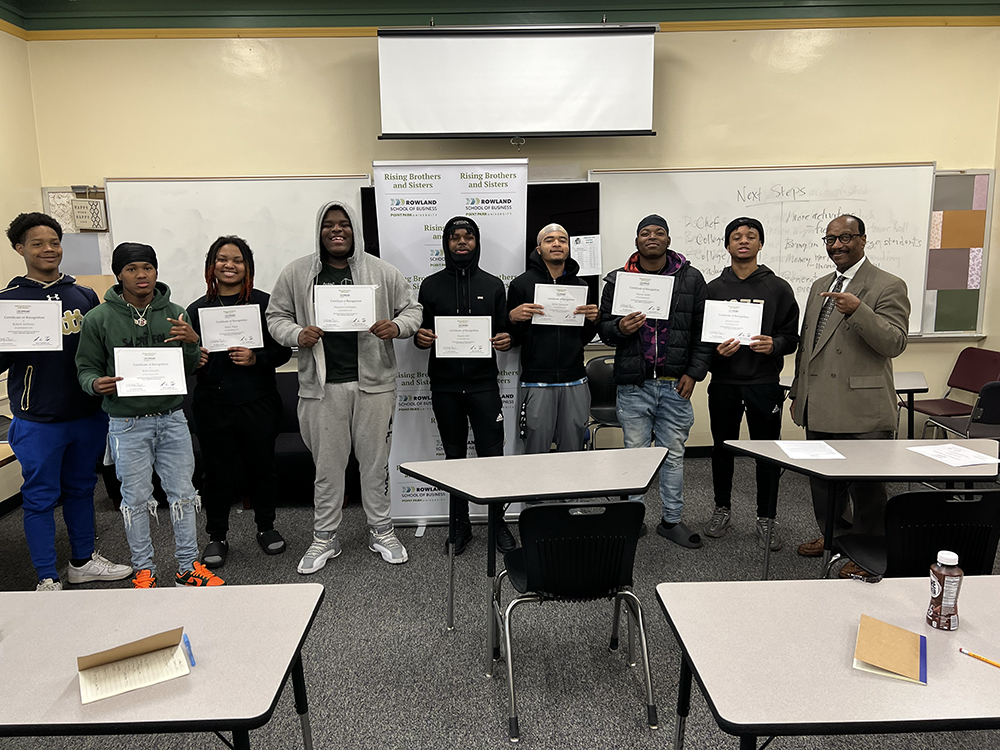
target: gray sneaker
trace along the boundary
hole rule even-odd
[[[715,538],[720,538],[725,534],[730,524],[731,518],[731,509],[724,506],[716,506],[705,534],[710,537]]]
[[[36,591],[59,591],[63,589],[61,581],[50,578],[47,578],[40,580],[36,586]]]
[[[378,527],[369,527],[369,549],[374,552],[378,552],[386,562],[393,564],[407,563],[408,557],[407,551],[396,536],[391,523]]]
[[[761,549],[765,548],[767,533],[766,523],[768,519],[758,516],[756,524],[756,532],[759,545]],[[778,532],[778,524],[776,520],[772,522],[770,550],[777,551],[781,549],[783,544]]]
[[[341,554],[341,546],[335,532],[326,532],[314,531],[314,539],[301,559],[297,567],[298,573],[306,575],[316,573],[324,567],[328,559],[334,558]]]

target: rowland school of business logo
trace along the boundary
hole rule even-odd
[[[431,409],[431,396],[428,394],[397,394],[397,406],[399,411],[425,411]]]
[[[468,196],[466,199],[466,214],[471,217],[478,216],[504,216],[513,214],[513,199],[500,197],[480,197]]]
[[[423,486],[413,485],[400,485],[400,498],[401,502],[415,502],[440,500],[445,497],[445,493],[440,490]]]
[[[438,203],[436,199],[424,198],[393,198],[389,197],[389,209],[391,217],[420,217],[429,215],[435,213],[438,209]]]

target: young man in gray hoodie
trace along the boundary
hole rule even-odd
[[[330,202],[320,209],[317,220],[317,245],[314,252],[291,262],[281,273],[273,289],[266,315],[269,332],[280,345],[298,347],[299,404],[298,412],[301,434],[316,464],[314,539],[297,566],[300,574],[313,574],[342,552],[337,532],[342,519],[345,469],[352,445],[360,465],[363,504],[369,525],[369,549],[380,554],[386,562],[397,564],[407,562],[407,551],[395,536],[390,510],[388,463],[396,398],[396,363],[392,339],[412,337],[419,327],[422,316],[411,287],[395,267],[365,252],[359,226],[352,209],[344,203]],[[324,331],[315,324],[314,287],[329,284],[375,286],[375,323],[365,332]]]

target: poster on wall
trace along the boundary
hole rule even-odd
[[[524,271],[527,180],[527,159],[475,160],[372,162],[381,257],[398,268],[417,293],[424,278],[445,268],[442,234],[446,222],[454,216],[469,216],[480,228],[480,267],[501,279],[506,285]],[[445,460],[432,409],[427,368],[428,351],[416,348],[412,338],[395,342],[398,369],[397,384],[397,405],[390,458],[390,492],[395,523],[448,522],[447,494],[399,473],[395,468],[402,462],[422,460]],[[519,352],[515,350],[497,355],[506,437],[505,453],[514,452],[516,444],[515,419]],[[471,506],[473,518],[485,518],[485,506]],[[469,431],[468,456],[475,456],[474,442]]]

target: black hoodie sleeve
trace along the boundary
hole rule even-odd
[[[700,382],[707,376],[713,355],[716,349],[715,344],[701,341],[705,301],[707,297],[706,284],[701,273],[692,267],[688,267],[688,272],[695,272],[693,287],[694,303],[691,320],[691,347],[686,373],[696,381]]]
[[[613,315],[611,312],[613,303],[616,274],[624,270],[619,269],[608,274],[604,279],[605,284],[600,305],[600,316],[597,326],[597,332],[602,342],[606,345],[616,347],[625,336],[619,328],[619,322],[623,316]],[[637,331],[630,336],[638,336]]]
[[[511,327],[508,316],[506,295],[503,282],[498,280],[498,284],[494,294],[494,300],[492,318],[493,335],[495,336],[501,333],[508,332]]]
[[[584,345],[588,344],[596,336],[600,318],[599,314],[597,321],[592,322],[586,319],[580,333],[581,339]],[[596,293],[596,289],[585,282],[583,282],[588,288],[586,304],[598,304]]]
[[[772,335],[773,347],[773,356],[780,358],[796,351],[800,340],[798,324],[799,320],[799,308],[791,286],[783,280],[775,277],[776,287],[774,291],[777,298],[776,310]]]
[[[418,302],[422,307],[422,319],[419,327],[423,329],[434,330],[434,309],[430,299],[431,295],[426,292],[430,276],[422,282],[418,292]],[[418,342],[415,334],[413,338],[413,343],[416,348],[424,350],[431,347],[421,347]]]
[[[526,287],[530,282],[522,275],[510,283],[507,294],[505,319],[507,332],[511,335],[512,347],[519,346],[523,343],[529,322],[513,322],[510,318],[510,312],[526,302]]]

